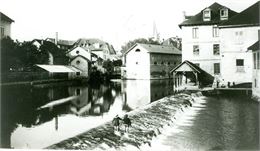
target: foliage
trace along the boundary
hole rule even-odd
[[[117,60],[113,61],[113,63],[114,66],[120,66],[118,67],[122,66],[122,60]]]
[[[137,43],[148,44],[152,44],[159,45],[161,44],[157,41],[153,40],[153,38],[147,38],[149,39],[143,38],[139,38],[128,42],[120,48],[122,49],[121,52],[123,53],[125,52],[130,48]]]
[[[53,54],[53,57],[58,56],[62,58],[66,58],[65,54],[66,53],[62,51],[53,43],[45,41],[44,42],[40,47],[39,49],[31,42],[21,42],[12,40],[10,37],[6,37],[2,39],[1,40],[1,47],[0,45],[1,53],[1,72],[7,72],[13,70],[20,70],[18,71],[30,70],[31,67],[36,64],[48,64],[49,60],[49,53]]]
[[[110,75],[111,73],[112,75],[113,69],[114,67],[113,62],[108,59],[109,60],[105,60],[103,63],[103,68],[107,69],[106,70],[106,73]]]

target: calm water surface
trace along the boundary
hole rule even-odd
[[[171,81],[165,80],[155,80],[151,81],[145,80],[130,80],[124,81],[118,80],[105,84],[82,86],[69,86],[63,85],[48,87],[39,86],[33,87],[20,86],[2,87],[1,102],[1,147],[26,148],[43,148],[86,131],[87,130],[102,124],[105,122],[111,120],[117,113],[119,115],[150,103],[163,97],[168,95],[173,94],[173,85]],[[38,108],[53,101],[65,99],[72,96],[76,96],[77,98],[55,106],[40,109]]]

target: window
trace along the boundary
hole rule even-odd
[[[257,55],[257,69],[260,69],[260,52],[258,50]]]
[[[135,52],[140,52],[140,49],[136,49]]]
[[[78,60],[77,59],[76,64],[80,64],[80,61]]]
[[[76,54],[79,54],[79,51],[77,49]]]
[[[170,65],[170,62],[168,62],[168,65]]]
[[[161,65],[164,65],[164,62],[162,60]]]
[[[225,20],[228,19],[228,9],[226,8],[224,8],[220,10],[220,18],[221,20]]]
[[[79,76],[80,74],[80,72],[76,72],[76,75]]]
[[[255,85],[255,89],[257,86],[257,79],[254,80]]]
[[[138,65],[138,62],[136,62],[136,65]]]
[[[194,39],[198,38],[198,28],[196,27],[194,28],[192,28],[192,38]]]
[[[157,62],[155,60],[154,65],[157,65]]]
[[[214,74],[219,74],[220,72],[220,63],[214,63]]]
[[[216,55],[220,55],[219,44],[213,44],[213,54]]]
[[[210,9],[205,9],[203,12],[203,21],[210,21],[211,19],[211,13]]]
[[[244,72],[244,59],[236,59],[236,62],[237,72]]]
[[[213,28],[213,37],[219,37],[219,28],[215,26]]]
[[[193,48],[193,55],[199,55],[199,46],[198,45],[194,45]]]
[[[4,29],[5,28],[1,27],[1,37],[4,37],[5,36]]]
[[[252,68],[257,69],[257,53],[253,53],[253,59],[254,67]]]
[[[236,44],[243,44],[243,31],[235,31],[235,38]]]

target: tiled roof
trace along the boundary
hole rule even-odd
[[[221,24],[220,27],[226,27],[243,26],[258,26],[260,25],[259,20],[260,20],[259,15],[259,9],[260,1],[257,2],[240,13],[231,18],[227,21]]]
[[[0,13],[1,22],[2,21],[14,22],[14,20],[12,20],[12,19],[1,12]]]
[[[57,44],[58,42],[58,45],[62,45],[71,46],[75,43],[75,41],[65,40],[60,40],[62,39],[58,40]],[[46,41],[49,41],[55,43],[55,39],[53,38],[46,38]]]
[[[220,9],[225,8],[229,9],[228,10],[228,18],[230,18],[238,13],[230,9],[215,2],[211,5],[212,6],[206,7],[211,9],[211,20],[209,21],[203,21],[203,10],[197,14],[191,17],[190,18],[190,19],[183,21],[180,25],[179,23],[179,27],[186,26],[203,25],[210,25],[219,24],[224,22],[227,20],[220,20]]]
[[[94,38],[84,39],[86,38],[82,38],[78,39],[74,44],[74,48],[76,46],[82,46],[83,44],[83,48],[85,44],[88,44],[87,48],[91,50],[92,51],[98,51],[105,50],[109,50],[110,54],[116,54],[116,53],[112,45],[102,40]],[[97,44],[95,43],[99,44],[99,48],[94,48],[96,47],[92,44]]]
[[[82,44],[88,43],[89,44],[93,44],[97,43],[101,44],[105,44],[107,43],[99,39],[94,38],[84,39],[86,38],[82,38],[78,39],[75,43],[75,45],[80,46]]]
[[[155,53],[170,54],[180,54],[180,55],[182,54],[180,50],[175,47],[171,46],[156,45],[150,44],[145,44],[137,43],[134,45],[125,52],[124,55],[125,55],[135,47],[138,45],[139,45],[144,48],[149,52],[147,53]]]
[[[253,45],[252,44],[249,48],[248,46],[248,50],[257,51],[255,50],[260,50],[260,41],[255,42]]]
[[[154,45],[150,44],[139,44],[139,43],[137,44],[141,46],[147,50],[148,50],[149,53],[157,53],[172,54],[182,54],[180,50],[175,47],[171,46]]]

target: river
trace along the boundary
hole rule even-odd
[[[143,80],[139,81],[135,80],[128,80],[126,81],[116,80],[105,84],[100,84],[71,86],[64,84],[60,84],[51,86],[45,85],[38,85],[33,87],[29,86],[16,86],[2,87],[1,100],[1,147],[8,148],[35,148],[33,149],[43,148],[86,131],[92,128],[102,124],[111,119],[118,114],[119,115],[150,103],[163,97],[168,95],[173,94],[173,86],[172,81],[166,80],[155,80],[151,81],[147,80]],[[58,102],[70,97],[75,95],[77,98],[63,103],[61,104],[40,109],[43,106],[54,101]]]
[[[180,121],[178,121],[174,128],[168,128],[160,137],[153,140],[152,148],[148,150],[155,150],[159,148],[163,149],[164,151],[181,150],[260,150],[259,129],[260,120],[259,103],[247,98],[246,96],[242,96],[238,95],[234,96],[226,95],[227,96],[209,97],[202,97],[197,100],[201,103],[196,104],[190,109],[188,110]]]
[[[22,86],[2,87],[1,102],[1,147],[12,148],[31,148],[36,149],[43,148],[86,131],[92,128],[102,124],[112,119],[115,115],[119,115],[150,103],[159,99],[165,96],[174,94],[174,87],[172,82],[167,80],[128,80],[124,81],[116,80],[105,84],[71,86],[67,85],[43,86],[39,85],[34,87]],[[259,138],[259,103],[243,97],[225,96],[219,97],[205,97],[205,103],[199,107],[200,111],[193,118],[189,119],[191,124],[178,126],[182,131],[177,133],[173,132],[166,136],[166,140],[162,139],[163,143],[174,148],[180,149],[188,145],[204,149],[218,148],[223,149],[231,149],[258,148]],[[76,99],[70,100],[58,105],[50,106],[40,109],[43,106],[56,100],[62,100],[72,96],[76,96]]]

